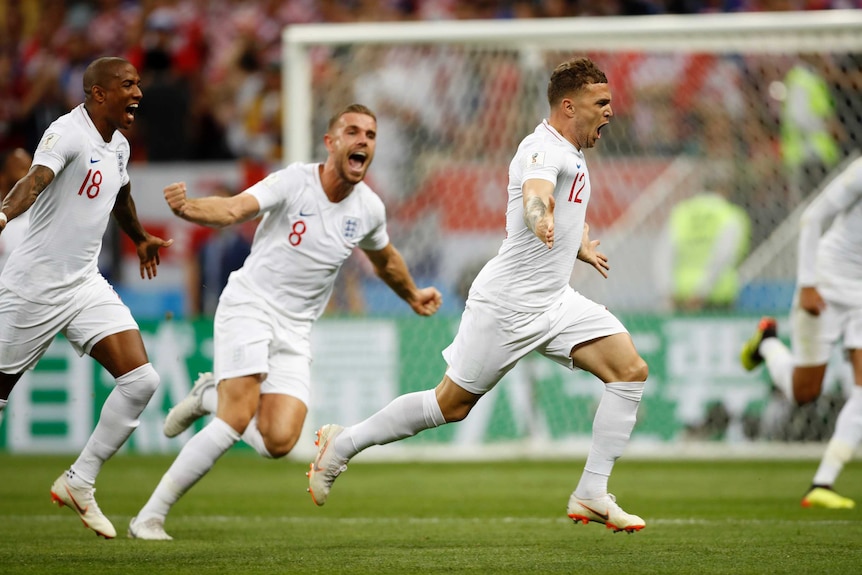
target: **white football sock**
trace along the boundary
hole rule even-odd
[[[125,442],[139,424],[139,417],[158,386],[160,379],[151,364],[147,363],[117,378],[115,386],[103,405],[99,420],[85,447],[71,468],[75,478],[73,482],[76,486],[93,485],[102,466]]]
[[[213,414],[217,412],[218,398],[217,385],[205,389],[201,396],[201,405],[209,414]]]
[[[265,442],[257,426],[257,416],[255,415],[249,423],[241,437],[243,441],[254,449],[259,454],[264,458],[273,459],[273,456],[266,447]]]
[[[582,476],[575,491],[576,497],[584,499],[594,499],[607,494],[608,480],[615,462],[622,454],[628,442],[636,420],[636,414],[644,389],[644,382],[614,382],[607,383],[595,415],[592,430],[592,443]]]
[[[212,421],[186,443],[171,466],[163,476],[150,498],[137,515],[139,521],[155,517],[164,520],[171,507],[198,481],[214,466],[215,462],[239,440],[240,436],[229,424],[215,417]]]
[[[384,445],[416,434],[423,430],[439,426],[446,423],[436,398],[435,389],[411,393],[397,397],[385,407],[365,420],[353,426],[347,427],[337,438],[333,448],[340,459],[346,461],[371,445]]]
[[[856,448],[862,440],[862,387],[854,386],[847,401],[841,410],[836,421],[834,433],[828,444],[813,480],[814,485],[832,486],[846,463],[851,459]]]
[[[8,402],[8,400],[4,399],[0,399],[0,424],[2,424],[3,418],[3,412]]]
[[[795,402],[793,388],[793,371],[794,363],[791,351],[778,337],[768,337],[762,341],[759,347],[759,353],[763,357],[772,382],[783,394],[788,399]]]

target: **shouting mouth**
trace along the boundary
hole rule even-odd
[[[348,157],[348,164],[351,170],[358,172],[362,171],[367,161],[368,157],[367,152],[361,151],[351,153]]]
[[[136,113],[138,109],[139,103],[133,103],[128,106],[125,109],[126,118],[125,118],[128,123],[132,123],[134,121]]]

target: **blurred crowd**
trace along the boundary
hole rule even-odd
[[[82,73],[90,61],[105,54],[127,57],[141,73],[144,99],[130,134],[133,163],[242,160],[243,177],[233,194],[282,161],[282,125],[287,112],[281,92],[282,67],[281,36],[285,27],[296,23],[536,18],[862,8],[860,0],[233,0],[0,0],[0,150],[33,149],[49,123],[82,101]],[[721,54],[622,52],[589,54],[611,78],[616,116],[591,160],[601,201],[591,206],[591,224],[602,236],[670,165],[683,161],[710,166],[710,181],[751,217],[750,247],[756,247],[840,160],[858,148],[862,132],[862,57],[825,51],[820,54]],[[478,50],[436,46],[324,46],[312,52],[313,132],[318,147],[330,113],[355,100],[377,111],[380,138],[369,181],[387,203],[391,232],[416,274],[457,290],[498,247],[503,225],[500,190],[506,190],[505,168],[518,141],[546,114],[545,86],[548,71],[571,54],[564,51],[502,47]],[[249,247],[247,231],[235,235],[203,235],[190,253],[207,255],[192,262],[189,285],[219,285]],[[657,230],[675,203],[704,190],[697,179],[682,180],[652,206]],[[353,312],[364,306],[354,289],[337,290],[333,305]],[[354,262],[341,275],[348,288],[360,283],[369,270]],[[194,311],[208,313],[214,296],[189,289]],[[630,241],[648,247],[653,240],[623,231]],[[824,149],[808,150],[805,142],[824,139]],[[635,302],[628,292],[620,299]]]
[[[243,157],[272,162],[281,158],[280,40],[283,27],[293,23],[525,18],[846,8],[859,6],[862,2],[845,0],[474,0],[467,2],[452,0],[0,0],[0,150],[20,146],[31,150],[48,123],[81,101],[81,75],[88,62],[101,55],[121,55],[131,60],[142,74],[145,103],[140,112],[145,121],[137,123],[131,136],[134,161],[216,160]]]

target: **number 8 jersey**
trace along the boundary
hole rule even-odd
[[[358,182],[347,197],[335,204],[329,200],[320,182],[320,163],[294,163],[273,173],[243,192],[254,195],[258,200],[263,217],[257,228],[250,253],[241,268],[231,274],[220,301],[244,301],[249,295],[264,293],[275,309],[295,321],[312,322],[322,314],[331,294],[338,271],[355,248],[374,251],[382,250],[389,244],[384,203],[364,182]]]
[[[130,182],[127,170],[130,148],[128,141],[120,132],[115,131],[110,142],[104,142],[82,104],[52,123],[45,132],[34,154],[33,164],[47,167],[56,175],[30,208],[30,228],[21,243],[10,256],[0,276],[0,282],[19,296],[35,303],[55,304],[67,301],[86,278],[98,273],[98,259],[104,234],[120,188]]]

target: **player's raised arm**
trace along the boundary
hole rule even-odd
[[[554,245],[554,211],[555,201],[553,196],[554,184],[549,181],[541,179],[528,179],[523,186],[524,220],[526,225],[550,250]]]
[[[188,198],[186,184],[182,182],[169,184],[163,191],[165,199],[174,214],[190,222],[213,227],[223,227],[250,220],[257,216],[260,210],[260,204],[255,196],[244,192],[230,197],[220,196],[213,196],[198,198]]]
[[[430,316],[437,312],[442,304],[442,297],[439,291],[433,287],[417,288],[411,275],[399,251],[390,243],[380,251],[365,250],[376,271],[377,275],[400,297],[409,304],[416,314],[424,316]]]
[[[28,210],[48,185],[53,181],[55,174],[50,168],[40,165],[34,165],[22,179],[17,182],[6,196],[0,206],[0,233],[5,228],[7,221],[13,219]]]

